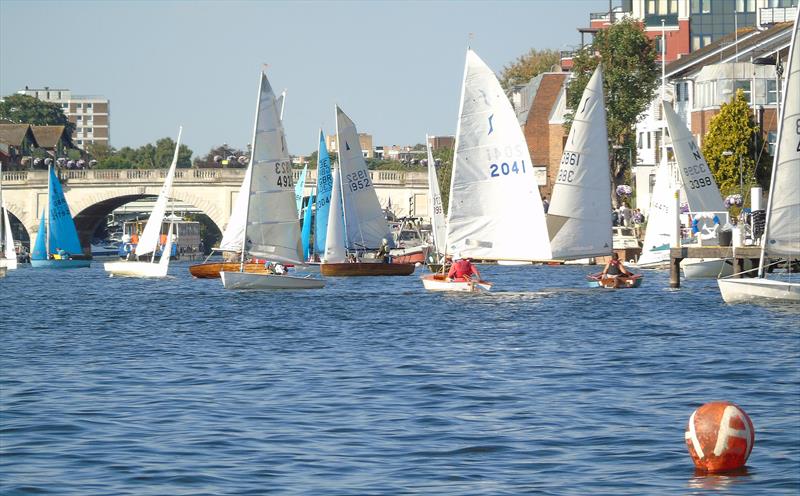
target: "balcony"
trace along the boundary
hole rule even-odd
[[[793,22],[797,14],[797,7],[777,7],[773,8],[760,8],[759,12],[760,12],[761,25],[765,25],[786,22]]]
[[[665,15],[651,14],[647,14],[644,19],[645,26],[648,28],[661,27],[662,18],[665,22],[665,26],[670,27],[678,27],[678,14],[669,14]]]

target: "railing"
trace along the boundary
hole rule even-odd
[[[797,7],[774,7],[772,8],[760,8],[760,13],[761,25],[785,22],[793,22],[797,14]]]
[[[60,169],[58,173],[59,178],[63,181],[74,185],[84,183],[107,183],[112,184],[121,182],[152,183],[162,183],[169,169]],[[227,182],[240,183],[244,176],[245,169],[191,169],[176,169],[175,183],[218,183]],[[389,170],[374,170],[369,172],[372,182],[379,185],[419,186],[427,184],[427,174],[423,172],[412,172]],[[48,172],[43,170],[28,170],[26,171],[4,171],[2,179],[4,184],[46,183]],[[316,169],[309,169],[306,178],[307,184],[316,185],[317,173]],[[294,182],[298,181],[302,170],[293,169]]]

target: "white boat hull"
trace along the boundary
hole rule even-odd
[[[425,289],[430,291],[449,292],[471,292],[475,293],[482,292],[487,292],[491,290],[492,284],[487,281],[451,281],[441,278],[436,278],[432,275],[428,275],[421,278]]]
[[[261,273],[235,272],[222,271],[220,273],[223,285],[227,289],[318,289],[323,288],[325,284],[324,280],[311,277],[300,277],[288,275],[281,275]]]
[[[707,259],[684,259],[680,264],[686,279],[714,278],[729,276],[733,274],[733,266],[731,261],[720,258],[711,258]]]
[[[762,278],[730,278],[728,279],[718,279],[718,283],[723,300],[727,303],[766,303],[779,301],[788,302],[800,302],[800,284]]]
[[[12,258],[3,258],[5,259],[0,259],[0,267],[7,270],[16,270],[18,265],[16,258],[10,259]]]
[[[163,278],[167,275],[168,269],[168,265],[159,263],[155,263],[140,261],[117,261],[113,262],[104,262],[104,270],[110,274],[110,276],[131,277]]]
[[[5,277],[7,272],[7,268],[4,266],[0,265],[0,277]]]

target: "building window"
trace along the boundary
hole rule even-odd
[[[777,136],[777,132],[769,132],[767,137],[768,149],[768,153],[770,156],[774,156]]]
[[[647,135],[647,149],[650,149],[651,147],[651,132],[648,132]]]
[[[691,50],[694,51],[698,50],[702,47],[701,42],[702,44],[702,40],[700,36],[694,35],[692,38]]]
[[[641,149],[642,149],[644,144],[643,142],[644,136],[643,137],[644,133],[642,132],[640,132],[638,136],[638,148]]]
[[[682,100],[682,85],[684,84],[679,82],[675,84],[675,101],[677,102],[681,102]]]
[[[767,92],[767,97],[766,104],[775,104],[778,102],[777,85],[776,80],[766,80]]]
[[[92,108],[92,103],[86,103],[85,106],[85,108],[90,109]]]
[[[90,127],[86,127],[88,128],[84,128],[84,132],[87,134],[91,134],[92,132],[92,128]]]
[[[61,106],[64,109],[68,109],[69,105],[68,103],[62,103]]]
[[[745,99],[749,104],[751,101],[751,83],[748,79],[747,81],[743,80],[735,80],[734,83],[734,96],[738,91],[739,89],[743,89]]]
[[[82,116],[78,115],[77,117],[76,115],[76,120],[77,122],[81,122],[82,120]]]

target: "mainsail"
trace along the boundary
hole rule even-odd
[[[462,255],[482,259],[509,260],[545,260],[551,258],[543,208],[526,142],[513,109],[494,73],[472,50],[467,50],[449,200],[446,242],[448,252],[460,251]]]
[[[319,135],[318,164],[317,171],[317,191],[315,216],[314,253],[321,256],[325,253],[327,229],[333,182],[331,171],[331,164],[322,130],[320,128]]]
[[[725,212],[725,208],[719,190],[708,165],[689,130],[674,111],[670,103],[663,101],[663,107],[675,157],[684,191],[691,212]]]
[[[150,216],[140,237],[135,249],[135,255],[140,256],[155,252],[160,244],[161,230],[168,202],[170,198],[178,159],[182,130],[180,126],[172,162],[168,172]]]
[[[349,250],[373,250],[380,247],[383,239],[388,239],[389,246],[393,246],[393,240],[363,156],[356,127],[352,120],[337,106],[336,111],[336,127],[339,158],[339,171],[342,190],[347,246]]]
[[[437,253],[443,254],[446,234],[444,209],[437,177],[435,160],[434,160],[428,136],[426,136],[428,180],[428,206],[431,219],[434,246]]]
[[[608,138],[606,124],[606,112],[603,94],[603,70],[598,66],[587,85],[577,108],[561,161],[547,215],[547,221],[551,242],[553,257],[559,259],[575,259],[596,256],[609,255],[612,249],[611,182],[608,154]]]
[[[73,220],[60,182],[56,175],[54,167],[49,167],[48,215],[47,224],[49,253],[54,253],[58,248],[72,254],[81,254],[82,250],[75,225]]]
[[[302,256],[300,248],[300,232],[297,220],[298,216],[294,194],[291,163],[276,98],[265,74],[261,72],[250,165],[252,169],[248,193],[247,221],[245,231],[245,251],[256,257],[277,261],[285,261],[291,263],[300,263]]]

